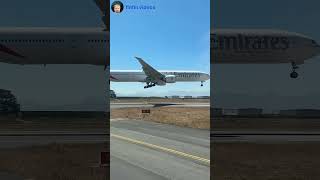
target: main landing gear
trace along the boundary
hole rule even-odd
[[[147,83],[146,87],[145,85],[144,88],[148,88],[152,87],[156,85],[155,83]]]
[[[203,85],[203,81],[201,81],[201,88]]]
[[[295,62],[291,62],[292,68],[292,72],[290,73],[290,77],[295,79],[296,78],[300,75],[296,72],[296,69],[300,68],[296,65],[296,63]]]

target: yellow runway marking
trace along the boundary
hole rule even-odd
[[[112,134],[111,132],[111,137],[114,137],[123,140],[133,143],[145,146],[151,148],[156,149],[173,154],[188,158],[195,160],[197,160],[206,163],[210,165],[210,161],[211,160],[207,159],[193,155],[182,152],[172,149],[167,148],[160,146],[148,143],[133,139],[118,135]]]

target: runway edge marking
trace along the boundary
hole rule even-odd
[[[197,160],[208,164],[209,165],[210,165],[210,161],[211,160],[207,159],[193,155],[182,152],[172,149],[167,148],[160,146],[148,143],[133,139],[129,138],[114,134],[111,133],[111,137],[114,137],[123,140],[133,143],[145,146],[151,148],[161,150],[165,152],[166,152],[188,158],[195,160]]]

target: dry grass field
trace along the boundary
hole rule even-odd
[[[156,108],[150,108],[150,114],[142,113],[142,108],[127,108],[111,109],[111,118],[113,119],[117,118],[132,119],[150,121],[186,127],[205,129],[210,129],[210,112],[209,108],[199,107],[195,108],[183,107],[160,107]]]
[[[99,167],[95,168],[89,167],[95,164],[99,165],[100,156],[100,152],[107,149],[105,144],[53,144],[45,146],[39,146],[23,148],[9,149],[0,149],[0,171],[18,175],[22,177],[29,178],[35,180],[100,180],[106,180],[109,175],[109,167]]]
[[[320,143],[312,143],[270,144],[222,143],[214,143],[211,150],[213,151],[212,163],[212,179],[227,180],[320,180],[320,173],[319,169],[320,165],[320,158],[319,154],[320,150]]]

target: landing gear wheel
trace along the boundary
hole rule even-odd
[[[295,79],[296,78],[300,75],[296,72],[294,71],[290,73],[290,77]]]
[[[201,88],[203,85],[203,81],[201,81]]]

